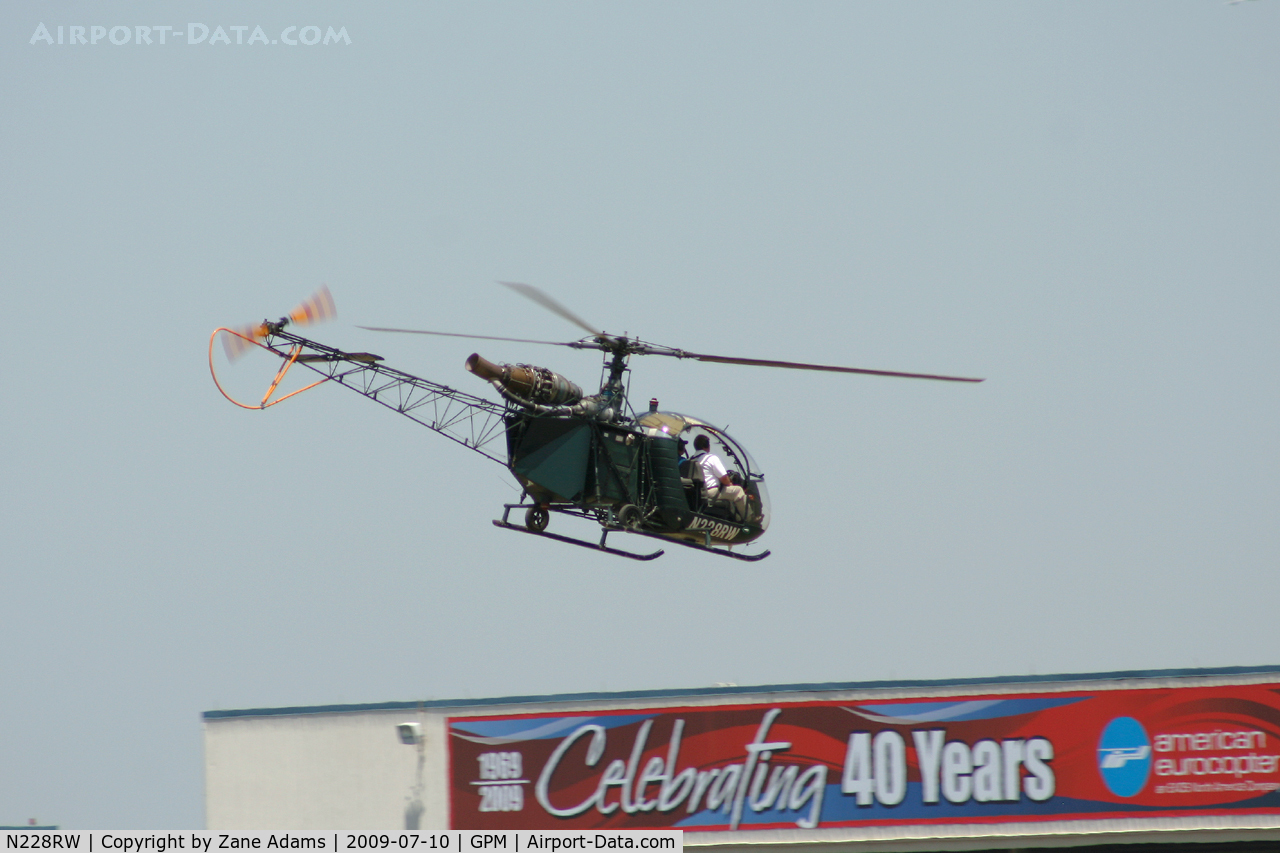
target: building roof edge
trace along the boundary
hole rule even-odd
[[[1280,665],[1205,668],[1119,671],[1114,672],[1019,676],[999,676],[922,680],[888,680],[864,682],[843,682],[637,690],[631,691],[531,695],[477,699],[432,700],[204,711],[203,720],[249,717],[281,716],[381,711],[476,707],[638,699],[673,699],[698,696],[728,696],[769,693],[829,692],[863,690],[963,687],[989,685],[1064,683],[1138,679],[1156,679],[1280,674]]]

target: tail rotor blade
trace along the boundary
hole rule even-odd
[[[336,316],[336,309],[332,295],[327,285],[323,285],[314,294],[304,301],[288,315],[290,320],[294,325],[307,325],[332,319]]]
[[[255,340],[266,337],[267,331],[265,324],[248,324],[233,329],[223,330],[228,332],[222,336],[223,347],[228,361],[235,361],[241,357],[252,347]]]
[[[322,285],[319,289],[290,312],[281,322],[285,320],[294,325],[304,326],[334,318],[336,314],[335,302],[327,285]],[[265,322],[240,326],[226,330],[222,337],[224,351],[229,361],[235,361],[251,349],[256,341],[266,338],[270,331]]]

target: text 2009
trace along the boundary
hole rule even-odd
[[[450,837],[446,834],[421,836],[415,833],[392,836],[387,834],[376,835],[372,834],[347,834],[346,849],[384,849],[395,847],[402,849],[415,849],[420,846],[425,849],[450,849]]]

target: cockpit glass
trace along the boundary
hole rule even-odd
[[[674,436],[680,441],[679,454],[682,459],[692,457],[696,452],[694,445],[698,435],[707,435],[710,452],[718,456],[733,480],[747,491],[753,520],[766,529],[772,514],[762,472],[744,447],[722,430],[697,418],[673,412],[648,412],[638,419],[639,424]]]

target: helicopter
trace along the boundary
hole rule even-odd
[[[495,526],[635,560],[654,560],[666,551],[639,553],[607,544],[610,533],[624,532],[739,560],[759,561],[772,552],[744,553],[734,549],[760,539],[770,524],[771,510],[763,472],[740,442],[712,423],[687,414],[661,410],[656,397],[638,414],[629,403],[630,357],[654,355],[712,363],[974,383],[982,379],[696,353],[601,331],[531,284],[499,282],[587,332],[579,341],[559,342],[398,328],[359,326],[373,332],[429,335],[556,346],[601,351],[604,360],[600,390],[593,394],[547,368],[526,364],[494,363],[473,352],[463,368],[492,387],[500,403],[386,366],[377,354],[340,350],[300,336],[289,329],[336,317],[332,294],[324,286],[285,317],[235,328],[219,327],[209,338],[209,366],[215,384],[226,399],[245,409],[265,409],[326,382],[336,382],[506,467],[522,489],[519,501],[506,504]],[[257,346],[283,361],[261,402],[252,405],[232,398],[219,380],[214,360],[214,343],[220,335],[229,361]],[[598,542],[548,531],[553,514],[596,521],[602,531]],[[300,389],[273,398],[286,374],[295,363],[321,376]],[[519,524],[511,520],[512,512],[524,512]]]

